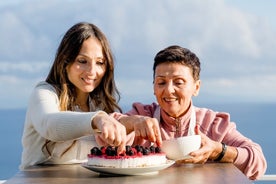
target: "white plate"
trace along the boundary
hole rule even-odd
[[[172,160],[166,160],[168,161],[164,164],[151,166],[144,167],[128,168],[122,168],[104,167],[89,165],[86,164],[88,163],[83,163],[82,166],[87,169],[92,170],[92,171],[104,174],[108,174],[127,175],[139,175],[150,174],[154,174],[158,173],[158,171],[169,167],[170,166],[176,162]]]

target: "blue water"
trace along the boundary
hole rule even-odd
[[[260,144],[262,147],[268,163],[266,174],[276,174],[276,161],[275,157],[276,153],[275,145],[276,139],[276,135],[275,131],[276,127],[276,117],[274,113],[276,113],[276,104],[232,104],[214,105],[216,104],[209,105],[203,104],[205,105],[197,105],[203,107],[207,107],[217,111],[223,111],[231,113],[231,118],[237,125],[239,131],[246,136],[250,138],[254,141]],[[0,110],[0,121],[1,125],[0,132],[0,180],[7,179],[13,176],[18,171],[18,167],[20,163],[22,147],[21,144],[21,139],[25,116],[25,109],[15,109],[11,110]]]

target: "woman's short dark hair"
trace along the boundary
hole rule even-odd
[[[154,59],[153,72],[153,77],[155,76],[155,72],[156,68],[159,64],[166,63],[179,63],[184,65],[190,68],[191,69],[194,80],[199,80],[200,76],[200,62],[198,57],[192,52],[188,49],[181,47],[177,45],[172,45],[174,46],[170,46],[162,50],[157,53]]]

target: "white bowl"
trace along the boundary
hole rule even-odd
[[[199,135],[192,135],[190,136],[186,136],[168,140],[163,141],[162,144],[162,148],[161,146],[162,151],[166,153],[166,156],[170,159],[175,160],[179,160],[186,159],[190,157],[189,154],[191,152],[199,149],[201,144],[201,136]]]

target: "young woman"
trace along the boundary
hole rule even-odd
[[[51,69],[45,81],[39,83],[34,89],[30,98],[27,110],[22,141],[23,147],[22,160],[20,168],[23,169],[29,166],[40,164],[63,164],[78,163],[86,160],[87,155],[92,147],[96,145],[95,140],[93,135],[95,134],[108,145],[119,146],[118,152],[124,151],[126,142],[126,128],[108,114],[115,111],[122,112],[116,101],[120,97],[114,81],[114,63],[112,53],[106,37],[99,28],[92,24],[83,22],[75,25],[67,31],[62,40],[57,51],[56,56]]]

